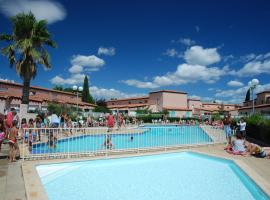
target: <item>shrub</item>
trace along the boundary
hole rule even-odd
[[[270,120],[268,119],[263,118],[261,115],[253,115],[247,118],[246,117],[247,126],[246,130],[247,132],[247,136],[251,137],[264,143],[270,144]]]

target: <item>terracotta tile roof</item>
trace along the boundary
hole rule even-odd
[[[41,90],[54,92],[59,93],[65,94],[69,95],[76,96],[76,94],[69,92],[55,90],[41,87],[35,86],[31,86],[30,89],[36,89]],[[8,85],[12,85],[16,86],[23,87],[23,85],[18,83],[9,82],[5,81],[1,81],[0,79],[0,83],[2,83]]]
[[[267,91],[263,91],[256,94],[258,95],[259,94],[266,93],[270,93],[270,90],[265,90]]]
[[[270,104],[264,104],[260,105],[256,105],[253,107],[257,108],[261,108],[268,107],[270,108]],[[251,109],[252,109],[252,106],[244,106],[246,107],[242,107],[237,110]]]
[[[162,108],[166,110],[170,110],[183,111],[189,111],[193,110],[186,107],[172,107],[166,106],[168,107],[164,107]]]
[[[187,94],[186,92],[171,90],[158,90],[160,91],[156,91],[150,92],[150,94],[153,93],[159,93],[163,92],[170,93],[176,93],[183,94]]]
[[[28,96],[30,101],[39,102],[53,102],[66,104],[70,104],[77,105],[77,95],[71,93],[59,91],[36,87],[31,87],[30,92],[33,91],[33,88],[35,89],[36,94]],[[8,88],[7,90],[1,91],[0,92],[0,98],[5,98],[3,99],[12,98],[21,99],[22,95],[22,86],[21,84],[13,83],[2,81],[0,81],[0,83],[8,85],[19,86],[20,90],[16,89],[12,89]],[[83,106],[88,106],[97,107],[95,106],[97,105],[84,102],[82,102],[80,96],[79,98],[78,105]],[[49,92],[51,93],[45,93],[40,91],[40,90]]]

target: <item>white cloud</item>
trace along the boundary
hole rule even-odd
[[[166,52],[163,53],[163,55],[166,55],[170,57],[176,57],[178,54],[177,49],[176,51],[173,47],[172,49],[167,49]]]
[[[82,84],[84,80],[85,75],[83,74],[72,74],[69,78],[65,78],[65,79],[60,76],[56,76],[50,80],[51,83],[55,85],[67,85]]]
[[[116,52],[115,49],[116,48],[111,47],[107,48],[103,47],[99,47],[98,51],[98,55],[103,55],[114,56]]]
[[[96,57],[98,56],[92,55],[88,56],[82,55],[75,55],[73,56],[71,61],[72,65],[77,65],[85,67],[89,67],[98,68],[103,67],[101,66],[105,65],[105,61],[103,59]]]
[[[69,72],[73,74],[77,73],[81,73],[83,71],[83,67],[79,65],[73,65],[70,69],[69,67]]]
[[[178,65],[177,70],[174,72],[170,72],[162,76],[156,76],[154,77],[152,82],[146,82],[132,79],[124,81],[121,81],[128,85],[133,86],[140,88],[157,88],[162,86],[179,85],[190,83],[194,83],[200,81],[202,81],[206,83],[213,83],[217,81],[222,76],[226,74],[229,70],[230,69],[226,66],[222,68],[212,67],[208,67],[200,65],[199,65],[180,64],[182,65]]]
[[[242,87],[237,89],[223,90],[220,91],[215,94],[216,97],[229,98],[228,102],[233,103],[242,103],[244,101],[246,93],[249,88],[248,86],[244,86]],[[255,90],[254,93],[258,93],[263,91],[268,90],[270,89],[270,83],[263,85],[258,85]]]
[[[233,87],[242,87],[244,84],[241,82],[236,80],[232,80],[228,82],[227,85]]]
[[[0,5],[0,9],[2,13],[8,17],[13,16],[17,14],[22,12],[27,13],[31,11],[35,16],[38,20],[45,19],[49,24],[54,23],[54,22],[63,20],[66,16],[66,12],[63,6],[59,3],[52,0],[38,0],[40,1],[34,0],[2,0]]]
[[[63,78],[62,76],[58,75],[51,79],[50,81],[52,84],[59,85],[68,85],[79,84],[83,83],[84,77],[85,76],[84,73],[95,71],[98,71],[105,63],[105,61],[99,58],[94,55],[87,56],[83,55],[73,55],[71,61],[72,67],[69,68],[70,76],[67,78]]]
[[[89,89],[92,96],[95,98],[100,99],[98,98],[103,98],[108,100],[112,98],[125,98],[132,97],[145,96],[145,94],[131,94],[122,92],[118,90],[112,88],[108,89],[104,88],[100,88],[95,86],[91,86]]]
[[[249,62],[244,65],[244,67],[239,70],[234,74],[241,77],[245,76],[243,77],[258,75],[263,73],[270,74],[270,59],[267,59],[263,61],[258,61],[254,60]]]
[[[196,42],[193,40],[189,38],[183,38],[179,40],[180,43],[184,45],[189,46],[194,45]]]
[[[122,81],[124,83],[130,86],[134,86],[138,88],[147,88],[151,89],[158,88],[159,86],[151,82],[147,82],[131,79]]]
[[[221,57],[217,51],[217,48],[204,48],[200,46],[192,46],[191,48],[187,49],[185,53],[184,54],[184,59],[185,59],[187,63],[195,65],[211,65],[211,64],[219,62],[221,59]]]
[[[12,80],[5,78],[1,78],[0,76],[0,81],[2,81],[14,83],[16,81]]]

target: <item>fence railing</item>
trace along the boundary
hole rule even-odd
[[[143,127],[115,129],[110,130],[106,128],[30,128],[24,129],[20,145],[20,154],[23,159],[39,159],[62,158],[80,157],[84,156],[105,155],[122,152],[140,152],[154,150],[165,150],[175,148],[190,146],[206,145],[218,143],[223,143],[225,140],[225,135],[223,130],[209,126],[168,126],[164,127],[147,126]]]

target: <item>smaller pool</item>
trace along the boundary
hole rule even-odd
[[[212,142],[212,140],[204,130],[198,126],[149,126],[144,128],[145,131],[143,133],[135,134],[130,134],[126,133],[122,134],[111,134],[111,141],[115,150],[126,149],[148,148],[155,147],[175,146],[179,145],[202,144],[207,144]],[[33,145],[32,153],[35,154],[53,153],[64,152],[89,152],[103,150],[105,149],[104,144],[106,131],[102,134],[98,134],[84,135],[78,137],[72,137],[58,141],[55,148],[49,148],[46,143],[38,144]]]
[[[98,200],[136,200],[140,199],[147,200],[175,200],[179,199],[192,200],[196,200],[200,199],[207,200],[268,200],[270,199],[235,163],[231,161],[194,153],[185,152],[183,153],[163,154],[159,155],[112,159],[45,165],[41,165],[37,166],[37,170],[48,196],[49,200],[75,200],[73,199],[87,200],[91,199]]]

